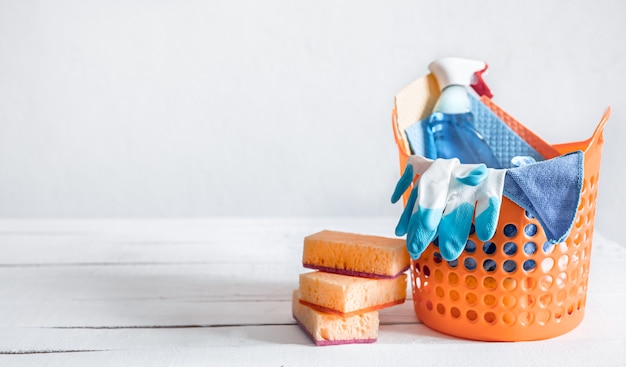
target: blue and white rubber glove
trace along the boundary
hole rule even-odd
[[[484,164],[460,164],[458,159],[438,159],[434,161],[420,156],[410,156],[404,173],[398,182],[392,197],[392,202],[396,202],[409,187],[415,178],[420,177],[414,185],[407,203],[396,228],[396,235],[401,236],[407,233],[407,248],[412,258],[417,259],[429,244],[438,236],[441,255],[447,261],[455,260],[461,254],[468,238],[473,217],[478,238],[483,242],[493,238],[497,225],[502,197],[505,170],[488,169]]]

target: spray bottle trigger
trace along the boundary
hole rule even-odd
[[[480,96],[487,96],[488,98],[492,98],[493,94],[483,78],[482,74],[487,71],[488,66],[489,65],[485,64],[485,69],[474,72],[473,82],[471,86],[476,92]]]

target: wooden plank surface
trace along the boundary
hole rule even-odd
[[[626,247],[595,235],[586,315],[583,323],[571,333],[550,340],[524,343],[481,343],[445,336],[420,324],[413,313],[411,301],[382,311],[379,339],[375,344],[326,347],[315,347],[293,322],[290,309],[291,290],[297,287],[299,273],[307,271],[300,264],[303,237],[324,228],[388,236],[393,236],[394,218],[237,219],[221,218],[198,220],[0,220],[0,366],[23,365],[266,365],[270,366],[423,364],[459,366],[598,365],[626,365],[626,317],[622,311],[626,298]]]

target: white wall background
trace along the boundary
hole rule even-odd
[[[390,120],[393,96],[404,86],[427,71],[427,64],[437,57],[453,55],[484,59],[491,65],[487,80],[495,94],[495,101],[548,141],[556,143],[589,138],[605,106],[612,105],[614,114],[607,128],[596,229],[607,236],[619,239],[623,225],[626,129],[626,1],[491,1],[254,1],[62,0],[58,1],[0,0],[0,217],[119,217],[400,215],[401,207],[388,202],[399,171]]]

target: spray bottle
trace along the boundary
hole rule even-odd
[[[485,62],[460,58],[449,57],[434,61],[429,65],[429,69],[435,76],[442,91],[430,117],[422,121],[426,134],[426,153],[428,158],[458,158],[461,163],[469,164],[484,163],[491,168],[501,168],[499,163],[491,149],[473,123],[474,117],[471,111],[470,100],[468,94],[470,85],[476,89],[486,88],[480,76],[488,68]],[[487,89],[486,94],[490,94]]]

